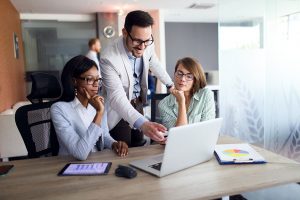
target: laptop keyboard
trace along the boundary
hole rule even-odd
[[[148,166],[159,171],[161,170],[161,168],[162,162],[161,162]]]

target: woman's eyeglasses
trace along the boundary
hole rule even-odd
[[[186,80],[188,81],[192,81],[194,78],[193,74],[189,73],[185,74],[181,71],[176,71],[175,74],[176,77],[180,79],[182,79],[185,75]]]
[[[78,79],[83,80],[85,81],[87,85],[95,85],[95,83],[98,83],[99,86],[103,85],[102,84],[102,78],[95,78],[91,76],[87,76],[85,77],[78,77]]]

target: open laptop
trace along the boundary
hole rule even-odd
[[[173,128],[169,129],[168,137],[165,149],[164,154],[155,155],[141,160],[137,160],[130,162],[130,165],[159,177],[162,177],[170,174],[187,168],[207,161],[211,159],[217,142],[222,121],[222,118],[219,118],[210,120]]]

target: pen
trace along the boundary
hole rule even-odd
[[[233,159],[233,162],[236,163],[250,163],[254,162],[252,158],[248,158],[250,159]]]

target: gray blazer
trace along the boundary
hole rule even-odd
[[[71,155],[77,159],[81,160],[85,160],[94,147],[100,136],[102,135],[102,141],[101,148],[111,148],[112,144],[115,140],[111,137],[108,130],[107,121],[107,116],[106,112],[104,113],[101,125],[101,127],[92,122],[87,130],[80,117],[74,108],[72,102],[57,102],[51,106],[50,113],[51,111],[51,118],[53,122],[57,136],[59,144],[59,155]]]
[[[107,101],[109,102],[108,115],[108,125],[110,130],[115,127],[115,126],[122,118],[128,122],[131,127],[133,127],[133,125],[138,118],[142,117],[142,115],[132,107],[129,100],[131,100],[133,92],[133,84],[134,86],[133,73],[131,63],[127,55],[124,44],[122,35],[116,40],[101,53],[100,66],[103,79],[103,84],[107,93]],[[147,47],[143,55],[143,73],[141,79],[141,96],[144,103],[147,99],[148,81],[148,74],[149,68],[157,78],[164,84],[172,84],[172,80],[165,70],[162,68],[160,63],[155,53],[154,44]]]

